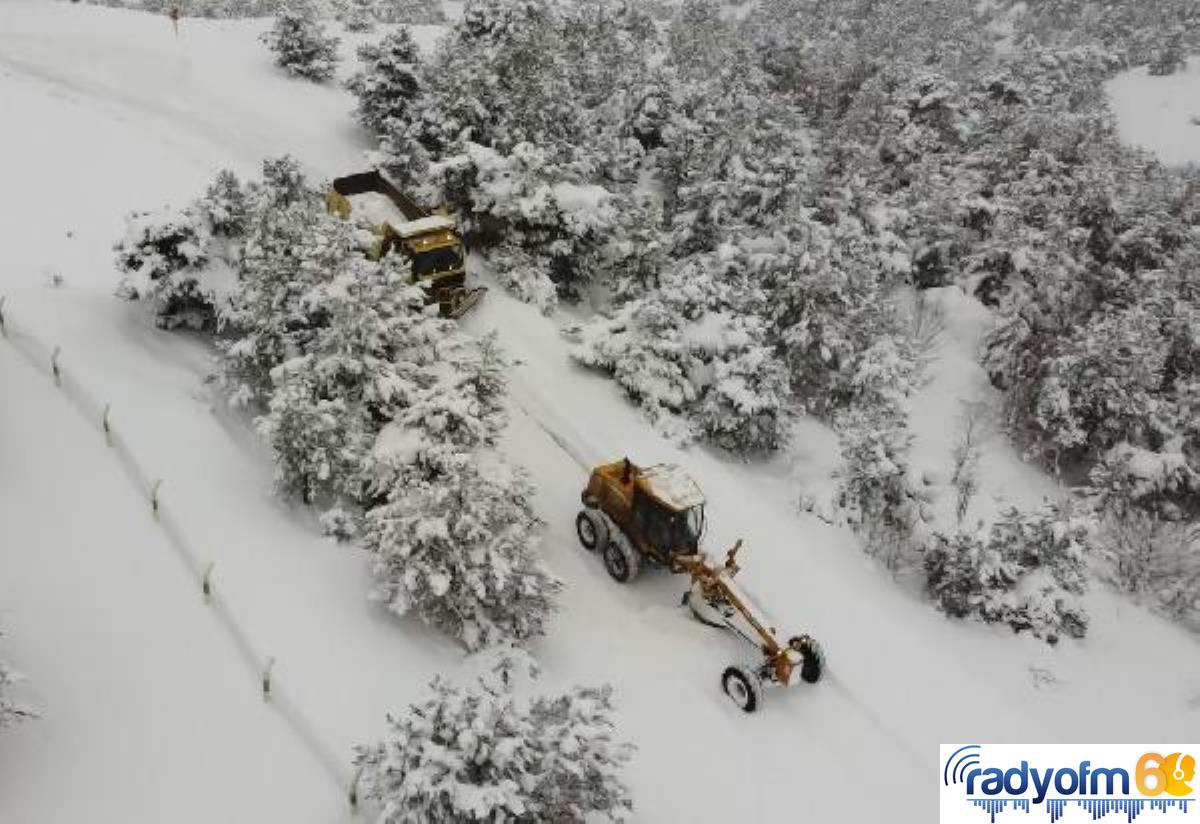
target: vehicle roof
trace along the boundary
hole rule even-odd
[[[697,484],[685,470],[675,464],[659,464],[642,470],[640,475],[650,493],[664,504],[676,510],[684,510],[705,503],[704,495]]]
[[[452,230],[456,228],[455,218],[449,216],[436,214],[414,220],[395,223],[391,226],[400,238],[408,238],[440,230]]]

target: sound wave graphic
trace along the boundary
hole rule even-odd
[[[1068,804],[1074,804],[1092,815],[1092,821],[1100,820],[1111,812],[1125,813],[1127,823],[1132,822],[1146,809],[1155,810],[1165,813],[1168,809],[1177,807],[1185,815],[1189,805],[1197,800],[1193,798],[1147,799],[1118,799],[1098,798],[1096,799],[1047,799],[1044,803],[1052,824],[1062,817]],[[1010,803],[1014,810],[1020,809],[1027,813],[1032,809],[1030,799],[1019,798],[1014,799],[971,798],[972,804],[988,813],[992,824],[996,822],[996,816],[1003,812]]]
[[[944,766],[943,773],[944,786],[961,783],[969,767],[978,765],[980,762],[979,753],[981,746],[976,744],[963,746],[950,755]]]

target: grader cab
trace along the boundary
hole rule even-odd
[[[824,657],[817,642],[808,635],[793,636],[784,643],[762,610],[734,580],[740,568],[736,560],[742,546],[741,541],[728,551],[723,563],[714,563],[699,546],[705,530],[705,499],[697,483],[677,465],[660,465],[642,468],[627,459],[595,467],[581,496],[583,507],[575,520],[580,543],[589,551],[599,550],[609,576],[623,584],[633,579],[645,563],[661,566],[676,574],[688,574],[691,583],[682,600],[702,623],[731,631],[758,649],[761,657],[753,664],[727,666],[721,680],[725,692],[743,711],[753,712],[760,702],[763,683],[787,686],[799,680],[813,684],[821,678]]]
[[[469,311],[486,291],[484,287],[466,288],[465,249],[454,217],[432,213],[420,206],[380,172],[373,171],[336,178],[326,197],[327,207],[331,213],[348,220],[352,215],[364,220],[370,228],[364,251],[374,259],[395,251],[411,261],[414,281],[425,286],[431,303],[438,303],[442,316],[458,318]]]

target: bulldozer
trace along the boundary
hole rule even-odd
[[[430,303],[437,303],[443,317],[459,318],[472,308],[486,291],[486,287],[467,288],[466,284],[465,248],[455,220],[449,215],[433,213],[419,205],[378,170],[335,178],[326,197],[326,206],[331,213],[348,220],[359,205],[359,217],[365,216],[370,228],[370,237],[364,245],[368,255],[377,259],[393,251],[402,254],[411,261],[414,281],[425,286]]]
[[[825,661],[819,644],[809,635],[796,635],[783,642],[768,618],[734,579],[740,569],[737,559],[743,543],[739,540],[726,554],[722,563],[710,559],[700,547],[705,529],[705,497],[697,484],[685,471],[673,463],[639,467],[627,458],[594,467],[581,496],[583,507],[576,517],[577,536],[585,549],[599,552],[609,576],[621,584],[633,580],[644,566],[658,566],[691,579],[682,599],[701,623],[730,631],[757,649],[760,657],[752,664],[732,664],[722,672],[721,688],[738,707],[749,713],[760,707],[764,683],[787,687],[799,681],[815,683],[821,679]]]

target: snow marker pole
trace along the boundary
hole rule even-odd
[[[162,484],[162,479],[157,479],[152,483],[150,498],[153,516],[156,521],[159,519],[160,504],[159,497],[159,490]]]
[[[360,766],[355,769],[350,782],[349,791],[349,802],[352,814],[358,811],[359,800],[358,787],[363,768]]]
[[[51,367],[54,380],[56,386],[61,387],[62,383],[61,378],[61,372],[59,364],[59,359],[61,351],[61,346],[55,346],[51,356]]]
[[[111,407],[111,403],[106,403],[103,413],[102,420],[102,426],[105,438],[106,446],[113,447],[112,437],[112,433],[110,417]]]
[[[267,664],[262,674],[261,685],[263,700],[269,702],[271,698],[272,680],[272,671],[275,664],[275,658],[273,657],[268,659]]]
[[[202,581],[202,591],[205,604],[211,603],[212,589],[212,575],[215,565],[215,561],[209,563],[206,567]]]

